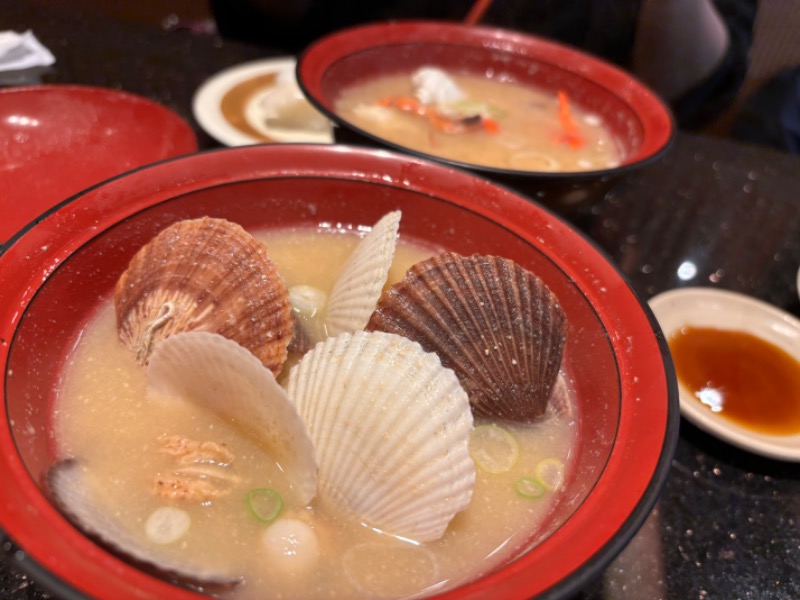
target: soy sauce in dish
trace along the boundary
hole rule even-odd
[[[679,381],[692,392],[695,398],[723,417],[757,432],[776,435],[789,435],[800,433],[800,362],[775,345],[749,333],[721,329],[685,326],[672,335],[669,344]]]

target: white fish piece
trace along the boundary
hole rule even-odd
[[[185,558],[178,560],[166,547],[162,548],[148,541],[145,528],[141,523],[139,529],[118,521],[113,512],[98,509],[96,494],[102,492],[104,482],[96,481],[89,469],[76,459],[67,459],[57,463],[48,470],[45,479],[46,487],[55,504],[66,517],[87,536],[122,558],[150,572],[179,584],[210,592],[220,592],[231,589],[243,581],[241,576],[221,568]]]
[[[329,338],[319,344],[291,369],[286,386],[309,430],[315,446],[319,468],[318,500],[345,507],[372,527],[393,535],[421,542],[431,541],[441,537],[451,519],[469,504],[475,480],[475,467],[467,447],[473,420],[467,396],[452,371],[443,367],[437,355],[423,351],[419,344],[393,334],[360,332]]]
[[[146,373],[148,396],[158,394],[181,398],[213,412],[234,423],[262,443],[273,458],[281,465],[300,503],[307,504],[315,497],[317,483],[317,468],[313,444],[307,429],[295,407],[273,375],[253,354],[236,343],[220,335],[206,332],[186,332],[172,335],[157,345],[151,357]]]
[[[341,333],[362,330],[366,325],[378,302],[386,282],[395,251],[402,211],[397,210],[386,214],[374,225],[372,229],[359,243],[347,260],[329,295],[324,321],[328,336],[335,336]]]
[[[422,103],[428,105],[443,106],[464,100],[466,95],[449,75],[442,69],[429,66],[420,68],[412,74],[411,79],[415,97]]]

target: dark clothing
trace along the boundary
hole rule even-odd
[[[463,21],[472,6],[472,1],[458,0],[310,0],[308,9],[298,16],[280,18],[262,13],[251,0],[210,0],[221,35],[296,54],[322,35],[359,23],[417,18]],[[641,0],[494,0],[480,23],[527,32],[568,44],[630,70]],[[698,128],[710,122],[724,110],[736,94],[746,73],[747,57],[755,14],[756,0],[714,0],[730,30],[731,45],[719,68],[706,80],[671,105],[680,126],[687,128]]]
[[[782,71],[765,83],[749,97],[730,130],[730,136],[737,140],[769,146],[790,153],[800,155],[800,66]]]
[[[454,21],[463,21],[472,5],[472,1],[456,0],[311,0],[308,10],[294,18],[264,15],[250,0],[212,0],[212,8],[221,35],[287,51],[293,54],[299,52],[314,40],[326,34],[351,25],[376,21],[411,19],[418,18]],[[480,23],[537,34],[578,47],[619,64],[625,61],[632,47],[639,5],[638,0],[624,2],[617,0],[495,0]]]
[[[672,103],[672,108],[680,125],[687,129],[698,129],[712,122],[718,117],[731,105],[745,78],[748,64],[748,55],[752,42],[752,33],[757,5],[756,0],[713,0],[726,24],[730,35],[730,45],[721,63],[706,79]]]

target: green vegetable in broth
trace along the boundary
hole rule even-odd
[[[246,495],[246,501],[249,509],[255,518],[264,523],[269,523],[275,520],[281,513],[283,506],[283,501],[281,495],[273,489],[269,488],[257,488],[249,491]]]

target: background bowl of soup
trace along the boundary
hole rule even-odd
[[[298,60],[297,75],[301,87],[311,102],[334,122],[336,140],[365,144],[375,144],[464,167],[515,188],[565,214],[579,213],[602,197],[613,178],[652,161],[668,149],[675,129],[669,109],[652,91],[625,71],[580,51],[537,37],[507,30],[440,22],[409,21],[366,25],[336,32],[310,45]],[[420,108],[415,92],[419,89],[442,91],[440,80],[413,85],[411,75],[422,67],[437,67],[455,79],[464,97],[448,103],[444,111],[467,117],[466,127],[427,105]],[[485,119],[481,127],[474,115],[480,113]]]
[[[7,556],[58,597],[153,598],[196,599],[202,596],[124,559],[87,536],[50,503],[44,477],[64,455],[63,398],[66,373],[75,350],[94,334],[93,325],[108,318],[115,284],[136,251],[165,228],[181,220],[205,217],[224,218],[268,237],[279,231],[310,231],[329,240],[360,236],[387,212],[402,211],[398,240],[413,247],[502,256],[536,274],[557,297],[566,315],[569,330],[561,369],[570,390],[569,426],[574,433],[569,456],[561,463],[547,489],[506,489],[507,502],[546,506],[534,524],[512,530],[502,560],[489,563],[476,558],[455,588],[433,587],[429,594],[443,598],[564,598],[594,579],[634,535],[652,509],[667,474],[677,438],[678,418],[677,388],[666,344],[652,315],[604,255],[565,222],[513,192],[458,169],[401,154],[348,146],[264,146],[227,149],[193,155],[136,170],[83,192],[32,222],[4,246],[0,255],[0,358],[3,378],[0,429],[0,485],[3,490],[0,533]],[[112,445],[127,435],[138,409],[124,406],[103,418],[99,430],[77,433],[80,443]],[[381,556],[366,551],[361,559],[379,561],[359,567],[366,583],[387,575],[389,588],[409,583],[406,569],[380,569]],[[467,526],[492,532],[500,520],[481,511],[452,525],[447,538]],[[278,268],[289,262],[314,265],[320,258],[303,260],[309,244],[302,242],[284,252]],[[412,593],[407,588],[348,590],[343,597]],[[496,488],[492,473],[477,476],[488,490]],[[258,557],[265,553],[259,542],[245,550]],[[450,548],[456,556],[468,553],[466,543]],[[314,570],[300,579],[318,584]],[[551,473],[553,460],[535,466]],[[111,316],[111,347],[118,345]],[[120,352],[100,350],[99,359]],[[439,551],[435,541],[425,552]]]

